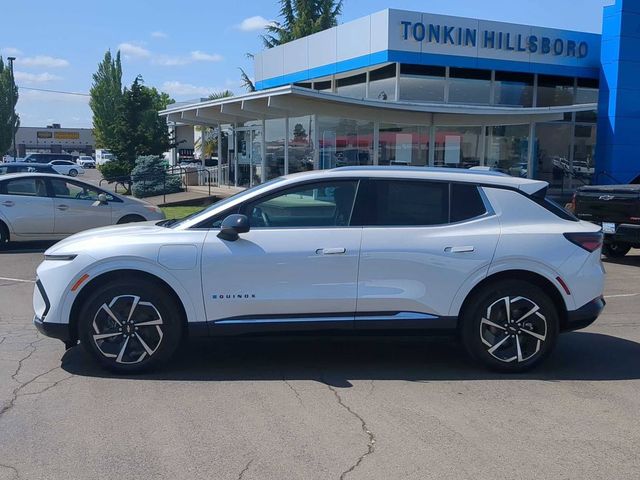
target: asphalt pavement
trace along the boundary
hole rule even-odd
[[[640,285],[640,252],[615,263],[607,262],[607,310],[595,325],[581,332],[563,335],[551,360],[531,374],[512,376],[489,373],[470,362],[459,345],[451,340],[412,338],[351,339],[346,338],[257,340],[191,341],[180,350],[175,362],[160,372],[139,376],[114,376],[97,368],[79,346],[65,352],[61,342],[39,335],[33,327],[31,299],[35,269],[47,244],[26,244],[0,254],[0,479],[308,479],[628,479],[640,477]]]

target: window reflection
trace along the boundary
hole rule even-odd
[[[418,166],[426,166],[428,161],[428,150],[429,146],[428,127],[387,124],[381,124],[379,134],[379,165],[395,165]]]
[[[439,127],[436,129],[435,156],[435,166],[441,167],[462,168],[469,168],[479,165],[481,156],[480,145],[481,145],[480,138],[482,131],[482,127]]]
[[[403,100],[417,102],[444,102],[445,96],[445,79],[446,69],[443,67],[435,67],[415,65],[401,65],[399,83],[400,99]]]
[[[288,136],[289,142],[289,150],[288,154],[289,166],[288,173],[295,173],[305,171],[313,170],[314,166],[314,145],[312,136],[314,131],[313,116],[309,115],[310,116],[294,117],[289,118],[289,132]]]
[[[491,80],[491,71],[483,70],[454,68],[450,68],[449,91],[449,103],[479,104],[490,104]]]
[[[513,176],[526,178],[528,174],[529,125],[511,125],[509,126],[496,126],[487,128],[486,153],[486,165],[493,169]]]
[[[570,175],[571,170],[570,159],[571,131],[571,124],[565,123],[541,123],[536,125],[537,143],[536,161],[534,167],[533,177],[539,179],[549,182],[551,189],[555,193],[561,193],[571,188]]]
[[[369,92],[368,97],[372,99],[395,101],[396,75],[396,64],[392,64],[387,66],[370,72],[369,75]]]
[[[373,122],[325,117],[319,117],[320,168],[326,169],[344,166],[373,165]]]
[[[571,105],[574,103],[574,77],[568,77],[539,75],[538,79],[537,106],[543,106],[541,107]]]
[[[339,79],[336,80],[336,92],[341,96],[357,98],[366,98],[366,73],[361,74]]]
[[[534,75],[523,73],[501,72],[495,72],[494,103],[500,105],[518,106],[531,107],[533,103]]]

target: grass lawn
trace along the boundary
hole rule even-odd
[[[198,206],[175,206],[173,207],[161,207],[167,219],[179,219],[200,211],[206,207]]]

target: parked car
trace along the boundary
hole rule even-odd
[[[48,164],[58,173],[63,175],[67,175],[73,177],[84,174],[85,172],[84,168],[74,162],[69,161],[65,160],[54,160]]]
[[[485,172],[404,167],[355,167],[290,175],[253,188],[180,221],[98,229],[74,235],[46,251],[44,261],[38,268],[34,295],[35,325],[40,331],[73,346],[79,341],[98,362],[112,370],[134,372],[153,367],[170,359],[184,335],[240,335],[273,333],[416,334],[431,332],[459,335],[470,354],[479,362],[498,371],[519,372],[530,369],[549,355],[560,332],[584,328],[596,319],[604,306],[600,227],[583,222],[545,198],[548,183]]]
[[[65,160],[73,163],[73,156],[69,154],[55,153],[33,153],[26,156],[23,161],[27,163],[41,163],[46,164],[50,163],[55,160]]]
[[[16,163],[2,164],[0,166],[0,175],[4,175],[14,173],[44,173],[55,174],[59,173],[53,169],[51,165],[47,164],[28,163],[20,162],[14,162]]]
[[[577,217],[601,225],[604,235],[603,254],[612,258],[624,257],[633,248],[640,248],[640,185],[608,185],[606,186],[583,186],[577,190],[573,200],[573,207]]]
[[[41,240],[57,240],[87,229],[109,225],[163,219],[164,215],[158,207],[133,198],[120,196],[80,181],[56,175],[33,173],[4,175],[0,177],[0,247],[8,241]]]
[[[84,168],[95,168],[96,166],[95,160],[90,156],[80,156],[76,161],[77,164]]]

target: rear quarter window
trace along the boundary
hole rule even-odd
[[[487,209],[477,186],[469,184],[454,184],[451,185],[451,223],[455,223],[464,221],[479,217],[487,213]]]

